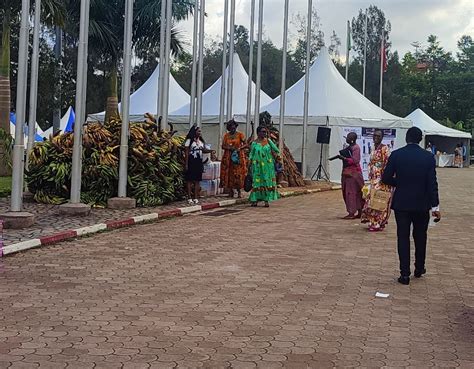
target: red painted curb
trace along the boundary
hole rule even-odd
[[[116,229],[126,227],[132,225],[136,224],[135,223],[134,219],[130,218],[128,219],[111,221],[104,223],[107,225],[107,229]]]
[[[173,209],[171,210],[170,210],[158,212],[158,218],[168,218],[178,216],[182,216],[181,210],[179,209]]]
[[[71,230],[62,232],[49,236],[41,237],[40,239],[41,245],[48,245],[52,244],[69,239],[75,238],[77,235],[76,231]]]
[[[209,210],[221,207],[219,203],[205,203],[201,205],[201,209],[204,211],[205,210]]]

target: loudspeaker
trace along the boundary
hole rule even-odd
[[[325,127],[318,127],[317,135],[317,139],[316,142],[318,143],[325,144],[329,144],[330,142],[331,128]]]

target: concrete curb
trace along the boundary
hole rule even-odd
[[[142,215],[120,220],[114,220],[72,230],[67,230],[51,235],[20,242],[3,247],[3,253],[0,253],[0,257],[4,257],[13,254],[31,249],[54,244],[64,241],[95,234],[101,232],[124,228],[143,223],[156,221],[178,217],[188,214],[208,211],[219,208],[232,206],[240,204],[247,203],[247,199],[229,199],[218,202],[172,209],[159,212]],[[279,192],[282,198],[342,189],[341,186],[336,185],[326,189],[308,189]]]

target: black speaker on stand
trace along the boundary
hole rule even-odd
[[[329,176],[323,165],[323,144],[329,144],[330,142],[331,128],[327,127],[318,127],[316,143],[320,143],[320,157],[319,164],[312,176],[310,180],[313,180],[315,176],[317,181],[323,180],[329,181]],[[327,124],[329,123],[327,119]]]

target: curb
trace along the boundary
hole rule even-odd
[[[105,231],[109,231],[127,227],[147,222],[150,222],[179,217],[188,214],[208,211],[219,208],[232,206],[247,203],[248,199],[238,199],[230,200],[231,199],[218,202],[173,209],[142,215],[120,220],[115,220],[75,229],[73,230],[68,230],[51,235],[20,242],[3,247],[0,253],[0,258],[13,254],[31,249],[52,245],[67,240],[71,240]],[[283,191],[279,193],[282,198],[297,196],[341,189],[341,186],[335,185],[326,189],[312,189],[288,191]]]

